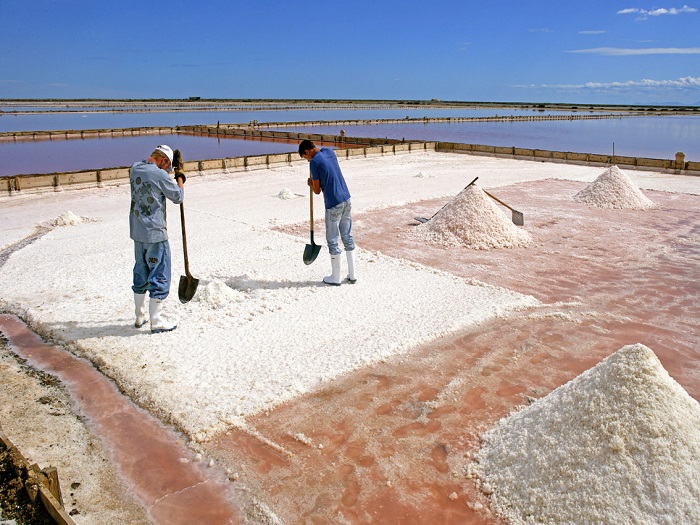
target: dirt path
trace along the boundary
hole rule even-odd
[[[432,201],[355,216],[357,246],[535,296],[546,305],[490,322],[457,337],[436,342],[409,355],[345,376],[317,392],[248,421],[258,437],[231,429],[208,445],[208,452],[241,471],[241,480],[273,505],[275,513],[286,523],[498,523],[464,468],[478,444],[478,435],[515,408],[543,396],[627,344],[641,342],[654,350],[669,373],[696,399],[700,399],[700,314],[698,272],[700,253],[700,197],[659,192],[646,192],[660,207],[650,211],[601,210],[572,202],[569,197],[584,186],[579,183],[549,180],[500,188],[497,196],[520,210],[535,241],[526,249],[481,251],[415,244],[406,233],[417,226],[413,216],[429,216],[446,201]],[[304,236],[307,224],[285,229]]]

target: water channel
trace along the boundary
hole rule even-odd
[[[289,126],[276,129],[313,133],[339,134],[341,129],[349,136],[441,141],[561,151],[667,159],[674,159],[676,152],[683,152],[687,161],[700,161],[700,116],[670,114],[661,116],[625,116],[596,120],[565,120],[510,122],[461,122],[427,123],[411,121],[388,124]],[[255,120],[261,123],[287,122],[292,123],[344,120],[444,118],[540,115],[569,115],[594,114],[594,111],[550,111],[523,109],[440,109],[418,108],[378,109],[219,110],[187,111],[169,108],[153,111],[74,110],[55,113],[8,114],[8,107],[1,105],[0,131],[9,132],[55,130],[107,129],[228,123],[245,124]],[[0,141],[0,176],[71,171],[127,166],[143,158],[160,142],[182,150],[187,161],[296,151],[295,144],[255,140],[229,139],[178,134],[65,140],[30,140]]]

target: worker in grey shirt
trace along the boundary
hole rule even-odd
[[[169,295],[171,279],[171,255],[167,231],[166,198],[176,204],[182,203],[184,199],[184,183],[186,179],[183,169],[182,157],[178,149],[174,152],[168,145],[158,145],[147,160],[134,163],[130,170],[131,204],[129,218],[130,236],[134,243],[135,264],[133,270],[133,287],[136,319],[135,325],[138,329],[150,321],[151,333],[172,331],[178,326],[162,318],[162,303]],[[146,309],[146,292],[150,294],[149,305]],[[175,180],[168,175],[173,171],[175,165]]]

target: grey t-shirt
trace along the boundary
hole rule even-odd
[[[166,198],[179,205],[184,199],[184,192],[170,176],[151,162],[141,161],[134,164],[130,170],[131,200],[131,206],[129,218],[131,240],[147,243],[161,242],[168,239],[166,215]]]

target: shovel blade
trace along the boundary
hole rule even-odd
[[[422,217],[414,217],[414,220],[421,223],[425,223],[429,222],[430,219]]]
[[[179,284],[178,292],[178,296],[181,303],[186,303],[190,301],[194,296],[196,292],[199,280],[191,276],[181,276]]]
[[[518,211],[512,210],[512,221],[515,225],[519,226],[523,226],[524,224],[524,218],[523,213]]]
[[[303,256],[303,260],[306,265],[309,265],[314,262],[318,255],[321,249],[321,245],[311,244],[306,244]]]

